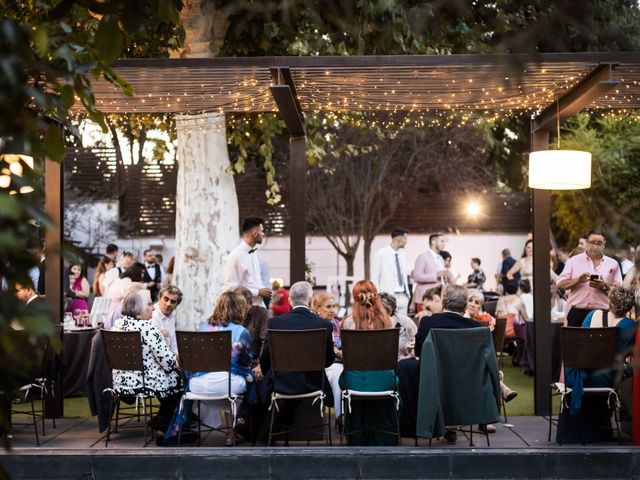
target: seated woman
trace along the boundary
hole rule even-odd
[[[401,314],[396,311],[397,305],[395,297],[387,293],[380,293],[380,298],[385,309],[395,327],[400,329],[400,333],[398,353],[398,360],[409,358],[414,358],[415,337],[418,328],[414,321],[405,315]],[[423,306],[425,304],[423,299]]]
[[[270,306],[270,317],[274,317],[282,315],[290,312],[291,308],[289,301],[289,295],[287,290],[283,288],[281,284],[278,280],[274,280],[272,284],[272,289],[275,293],[272,299]]]
[[[611,387],[613,383],[613,372],[609,370],[589,370],[566,368],[565,373],[565,383],[572,391],[570,399],[569,408],[565,408],[559,417],[556,439],[558,443],[592,443],[609,440],[612,436],[610,414],[607,396],[582,396],[584,387]],[[635,304],[635,297],[632,288],[623,284],[613,284],[608,293],[609,304],[609,310],[592,310],[583,321],[582,328],[618,327],[620,331],[616,350],[625,357],[630,353],[635,339],[636,323],[628,315]]]
[[[501,319],[506,319],[505,339],[509,339],[514,340],[509,345],[513,360],[514,365],[519,365],[523,356],[524,346],[526,339],[526,323],[527,315],[526,308],[521,298],[517,295],[518,289],[518,284],[508,283],[505,287],[505,295],[499,298],[496,307],[496,318]]]
[[[464,316],[486,325],[492,331],[494,330],[496,323],[495,318],[488,313],[482,310],[485,300],[484,295],[480,290],[474,289],[470,289],[468,292],[468,297],[465,314]],[[516,391],[512,390],[503,383],[503,373],[501,370],[499,373],[501,395],[505,402],[509,402],[515,398],[518,394]],[[496,429],[494,425],[487,425],[486,427],[490,433],[494,433]]]
[[[322,318],[331,322],[333,326],[332,336],[333,340],[333,347],[335,355],[334,363],[325,369],[326,376],[332,390],[334,401],[334,408],[337,428],[341,429],[343,425],[341,395],[342,391],[339,383],[340,377],[343,371],[341,343],[340,336],[340,320],[336,319],[337,307],[335,299],[329,293],[323,292],[314,296],[311,307],[312,311]]]
[[[231,395],[242,395],[247,389],[247,381],[252,381],[251,371],[252,353],[252,339],[247,329],[242,325],[247,307],[245,298],[237,292],[223,292],[218,300],[213,313],[205,324],[199,328],[199,331],[209,332],[230,330],[232,335],[231,366]],[[226,442],[228,446],[235,444],[235,433],[229,400],[224,400],[218,401],[207,401],[201,402],[200,419],[209,426],[216,428],[228,428]],[[189,381],[188,390],[195,394],[204,395],[220,396],[228,394],[228,372],[203,372],[193,374]]]
[[[350,445],[397,445],[396,436],[388,432],[396,432],[395,401],[384,400],[351,400],[351,408],[344,428],[347,432],[347,439]],[[374,284],[368,280],[361,280],[354,285],[352,293],[353,297],[353,314],[344,319],[341,326],[342,330],[354,329],[359,330],[390,329],[395,326],[385,310]],[[340,383],[342,388],[364,391],[381,391],[393,389],[396,381],[394,371],[344,371],[341,377]]]
[[[153,308],[153,304],[148,290],[140,290],[127,294],[122,303],[121,316],[113,326],[113,331],[137,331],[141,333],[142,341],[144,368],[144,388],[142,372],[113,370],[113,386],[121,396],[134,396],[139,394],[152,395],[158,398],[160,402],[160,407],[156,416],[150,420],[149,426],[163,435],[182,394],[181,377],[177,369],[177,357],[168,347],[161,333],[151,322]]]
[[[441,285],[425,290],[422,299],[422,310],[416,314],[415,321],[419,324],[423,317],[428,317],[435,313],[440,313],[442,310],[442,286]]]

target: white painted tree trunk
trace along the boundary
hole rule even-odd
[[[179,164],[176,199],[176,253],[174,275],[174,282],[184,293],[183,301],[178,310],[178,329],[193,330],[212,313],[215,301],[223,289],[226,257],[239,241],[239,216],[237,199],[233,177],[225,171],[229,163],[224,114],[206,114],[193,116],[176,116],[178,139],[178,160]]]

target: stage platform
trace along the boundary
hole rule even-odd
[[[108,448],[104,448],[104,437],[98,432],[96,420],[90,419],[80,420],[62,419],[55,430],[47,423],[47,434],[36,448],[33,427],[18,427],[14,433],[13,450],[0,455],[0,462],[13,479],[206,479],[392,479],[509,478],[528,479],[551,478],[640,478],[640,449],[634,448],[626,441],[588,446],[560,446],[547,440],[547,420],[543,417],[512,417],[509,425],[497,424],[497,433],[490,435],[491,446],[487,447],[485,436],[474,434],[475,447],[470,447],[468,434],[459,434],[455,445],[435,440],[430,448],[422,438],[416,448],[412,439],[404,439],[401,447],[340,447],[335,435],[333,448],[317,444],[296,443],[288,447],[249,446],[245,444],[224,448],[224,436],[215,432],[205,436],[201,447],[162,448],[151,445],[143,447],[143,429],[125,430],[114,436]]]

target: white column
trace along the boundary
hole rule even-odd
[[[225,264],[228,253],[239,241],[239,216],[237,199],[233,177],[225,171],[229,164],[224,114],[205,114],[192,116],[176,116],[178,139],[178,166],[176,204],[176,251],[174,275],[174,282],[184,293],[183,301],[178,310],[178,329],[193,330],[212,313],[215,301],[223,290]]]

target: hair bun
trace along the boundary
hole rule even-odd
[[[364,292],[360,294],[358,299],[361,304],[367,307],[369,307],[373,306],[374,301],[377,297],[377,294],[370,292]]]

